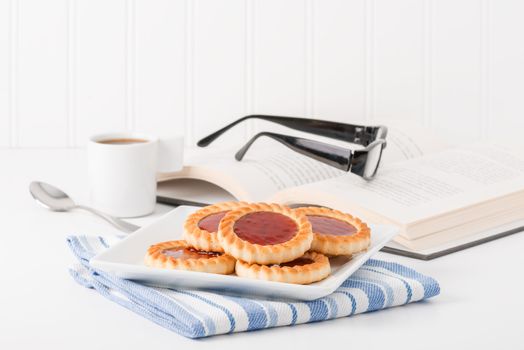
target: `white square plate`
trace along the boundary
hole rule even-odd
[[[376,225],[371,225],[371,246],[366,252],[356,255],[352,259],[340,258],[331,259],[332,274],[324,280],[308,285],[301,285],[243,278],[233,275],[224,275],[176,270],[171,270],[148,267],[143,264],[144,255],[150,245],[164,241],[181,239],[183,223],[188,215],[198,209],[198,207],[180,206],[151,224],[141,228],[128,237],[91,259],[90,263],[93,267],[116,275],[121,278],[133,280],[153,286],[177,288],[218,290],[225,293],[239,295],[254,295],[273,298],[285,298],[297,300],[313,300],[330,294],[338,288],[343,282],[391,239],[397,234],[398,229],[392,226]]]

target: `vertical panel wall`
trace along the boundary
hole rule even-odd
[[[67,0],[50,0],[46,1],[32,0],[19,0],[18,24],[19,34],[17,65],[17,123],[18,129],[17,142],[20,147],[62,147],[67,146],[68,125],[67,104]]]
[[[326,0],[328,1],[316,0],[313,9],[312,24],[314,37],[312,45],[313,67],[313,81],[312,110],[315,117],[334,120],[358,120],[364,118],[365,114],[366,60],[366,1]]]
[[[76,6],[75,51],[76,67],[74,110],[76,119],[75,126],[75,137],[77,145],[83,145],[90,134],[114,130],[130,130],[132,126],[129,110],[127,79],[129,78],[128,43],[129,27],[128,23],[129,19],[128,7],[132,0],[114,0],[110,1],[98,0],[77,0]]]
[[[380,0],[368,1],[372,8],[371,41],[367,44],[372,47],[372,55],[368,64],[372,66],[371,89],[371,102],[370,118],[378,118],[382,120],[420,120],[423,116],[423,99],[424,85],[423,80],[424,48],[424,2],[419,0],[400,0],[396,1]]]
[[[74,147],[84,145],[89,134],[111,130],[138,130],[162,136],[185,132],[188,145],[194,145],[198,138],[239,116],[251,113],[298,115],[345,121],[362,120],[394,123],[399,120],[420,123],[464,141],[511,135],[518,136],[523,123],[524,46],[520,44],[524,26],[519,16],[524,12],[524,2],[515,0],[350,0],[229,0],[89,0],[0,0],[0,147]],[[273,128],[262,122],[236,128],[217,146],[241,142],[257,130]]]
[[[198,139],[221,127],[226,123],[242,116],[245,110],[245,88],[244,84],[245,64],[245,0],[199,0],[193,2],[195,7],[192,13],[193,44],[191,48],[192,65],[189,72],[192,76],[192,89],[191,109],[190,121],[192,125],[192,136],[189,140],[193,146]],[[237,127],[216,142],[220,145],[237,142],[239,136],[243,138],[244,132],[242,127]]]
[[[11,79],[12,69],[11,65],[12,59],[12,39],[13,35],[12,30],[12,17],[11,10],[13,3],[12,1],[1,1],[0,4],[0,148],[8,147],[12,145],[11,134],[11,121],[12,117],[11,112]]]
[[[432,99],[431,122],[435,130],[449,133],[462,140],[469,140],[479,137],[482,131],[481,106],[481,87],[482,65],[481,34],[481,3],[477,0],[464,0],[460,1],[446,0],[433,1],[433,22],[432,35],[433,39],[432,62]]]
[[[271,0],[254,0],[254,34],[254,110],[258,113],[289,115],[304,115],[306,111],[305,95],[306,91],[306,33],[305,29],[306,9],[305,0],[291,0],[287,1]]]
[[[133,120],[132,129],[161,136],[167,136],[185,133],[186,99],[185,89],[186,85],[186,43],[186,16],[187,0],[136,0],[135,4],[130,10],[134,20],[129,39],[130,54],[128,58],[133,78],[128,80],[129,102],[129,109]]]
[[[513,0],[492,1],[488,4],[486,21],[490,29],[489,37],[484,42],[489,47],[487,61],[487,84],[489,88],[485,97],[489,99],[487,104],[488,114],[488,123],[487,137],[508,138],[522,140],[522,132],[524,125],[524,52],[523,38],[524,28],[522,17],[524,10],[523,1]]]

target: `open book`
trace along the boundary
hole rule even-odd
[[[208,203],[235,198],[239,200],[275,202],[289,205],[306,204],[325,206],[351,213],[369,222],[391,224],[400,227],[400,234],[394,239],[398,245],[391,248],[426,255],[466,244],[472,241],[501,233],[499,229],[514,230],[522,226],[524,219],[524,154],[517,149],[507,149],[497,145],[485,144],[450,146],[420,128],[390,129],[381,165],[375,180],[367,181],[355,175],[341,171],[295,153],[271,141],[261,142],[240,163],[234,159],[235,148],[218,152],[207,150],[192,155],[181,172],[160,175],[159,196],[176,198],[182,189],[175,179],[197,179],[212,183],[227,192],[208,189],[203,183],[193,188],[200,197],[186,199]],[[187,193],[188,182],[183,187]]]

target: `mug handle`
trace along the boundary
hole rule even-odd
[[[184,144],[184,137],[180,135],[172,137],[158,139],[158,151],[157,172],[163,173],[164,172],[173,172],[180,171],[183,166]]]

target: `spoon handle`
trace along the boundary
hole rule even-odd
[[[100,217],[108,222],[117,228],[128,233],[134,232],[140,228],[139,226],[132,224],[121,219],[96,210],[96,209],[81,205],[77,205],[76,208],[82,209],[92,213]]]

